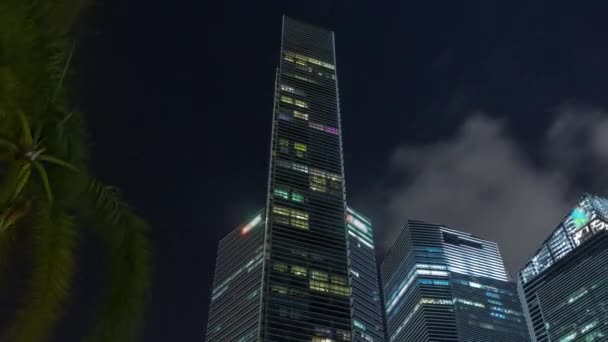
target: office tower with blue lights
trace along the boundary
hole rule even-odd
[[[285,341],[330,342],[352,340],[351,300],[350,293],[345,194],[339,101],[336,68],[334,33],[287,17],[283,17],[280,61],[276,74],[267,198],[267,206],[261,214],[227,236],[220,244],[208,326],[207,341]],[[377,322],[370,318],[370,328],[373,335]]]
[[[350,277],[352,304],[352,329],[354,342],[384,342],[384,327],[382,303],[379,288],[379,282],[375,254],[372,221],[348,206],[346,219],[348,232],[348,238]]]
[[[608,199],[588,194],[585,194],[566,217],[561,222],[520,272],[518,278],[518,288],[523,305],[530,334],[535,342],[608,341]]]
[[[385,309],[388,341],[393,342],[459,341],[476,342],[498,341],[521,342],[529,341],[526,327],[515,285],[510,279],[505,269],[497,244],[444,226],[417,221],[408,221],[394,244],[387,254],[381,266],[385,301]]]

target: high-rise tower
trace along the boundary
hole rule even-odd
[[[347,243],[346,212],[339,102],[333,32],[310,25],[287,17],[283,17],[280,63],[276,73],[267,205],[261,216],[232,233],[220,244],[207,336],[208,341],[293,341],[320,342],[351,341],[351,308]]]
[[[518,286],[532,340],[536,342],[599,341],[608,341],[608,199],[586,194],[562,221],[520,272]]]
[[[504,267],[497,244],[444,226],[415,221],[409,221],[382,263],[382,272],[388,340],[392,342],[458,341],[477,342],[497,341],[528,342],[528,335],[516,290],[515,283],[511,282]]]
[[[269,179],[263,289],[262,326],[261,337],[265,341],[341,341],[350,339],[351,329],[345,218],[346,211],[343,172],[342,149],[334,41],[334,33],[283,16],[281,56],[276,78],[275,99]]]
[[[384,325],[383,312],[375,254],[372,223],[373,222],[348,206],[346,219],[348,231],[348,240],[352,311],[353,337],[353,342],[384,342]]]

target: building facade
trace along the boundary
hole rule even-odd
[[[353,342],[384,342],[384,327],[383,312],[375,254],[372,221],[348,206],[346,219],[348,232],[349,259],[352,306],[351,310],[352,322]]]
[[[351,305],[347,240],[345,195],[340,116],[334,42],[335,33],[283,16],[280,61],[276,74],[267,203],[262,223],[247,232],[255,236],[256,248],[252,255],[241,255],[230,257],[224,244],[237,246],[244,243],[239,232],[233,232],[221,242],[216,274],[214,287],[207,341],[294,341],[319,342],[352,341]],[[221,287],[232,274],[241,268],[247,258],[257,257],[261,245],[261,268],[250,271],[259,273],[259,278],[239,287]],[[258,303],[245,307],[246,294],[231,292],[240,289],[251,292],[257,287]],[[221,261],[228,257],[232,261]]]
[[[586,194],[562,221],[519,273],[518,288],[523,305],[527,323],[533,341],[543,342],[554,341],[562,342],[573,341],[608,341],[608,199]]]
[[[381,265],[385,303],[385,310],[388,341],[468,341],[472,342],[493,341],[528,342],[528,336],[515,285],[508,277],[497,244],[444,226],[409,220]]]
[[[259,319],[264,240],[264,210],[262,210],[249,221],[231,232],[219,242],[215,271],[214,286],[211,296],[206,338],[207,341],[252,341],[259,333]]]

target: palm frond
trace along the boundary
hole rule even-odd
[[[145,232],[141,227],[146,225],[138,217],[125,218],[121,239],[116,242],[117,236],[111,236],[104,240],[107,242],[114,241],[106,247],[110,249],[108,286],[104,294],[102,307],[99,313],[96,326],[88,341],[95,342],[135,341],[142,321],[145,302],[148,296],[150,271],[150,265],[149,244]]]
[[[15,320],[4,336],[4,341],[39,342],[44,340],[48,337],[54,323],[60,315],[61,304],[67,295],[70,288],[70,283],[74,268],[74,247],[77,234],[72,217],[68,216],[63,212],[53,212],[48,203],[41,202],[32,215],[32,241],[34,265],[24,298],[24,306],[17,313]]]
[[[79,169],[75,166],[67,162],[55,157],[43,154],[43,155],[38,156],[37,160],[45,161],[65,168],[75,172],[79,172]]]
[[[18,163],[21,165],[20,168],[17,173],[16,182],[16,186],[13,194],[12,197],[13,200],[18,197],[25,186],[29,180],[31,173],[31,167],[32,167],[31,163]]]
[[[12,152],[17,152],[19,148],[18,147],[18,146],[9,140],[4,138],[0,137],[0,147],[3,147]]]
[[[53,195],[46,170],[45,169],[39,162],[36,161],[32,162],[32,163],[34,167],[37,171],[41,180],[43,186],[45,190],[49,203],[53,203]]]
[[[21,124],[21,138],[24,145],[28,146],[32,144],[33,140],[32,134],[31,132],[30,125],[25,115],[22,110],[18,109],[17,111],[16,109],[16,114],[17,114]]]
[[[140,218],[133,214],[120,197],[109,188],[95,180],[91,180],[88,188],[86,205],[94,210],[91,217],[91,226],[102,239],[110,252],[109,256],[109,285],[104,296],[103,304],[96,328],[89,340],[93,342],[128,341],[134,340],[141,322],[145,301],[148,295],[150,266],[149,242],[146,234],[148,228],[146,223]]]

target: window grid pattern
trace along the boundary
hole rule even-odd
[[[526,320],[533,341],[539,342],[560,341],[603,341],[608,339],[608,276],[608,232],[602,231],[583,243],[575,250],[529,281],[524,283],[520,277],[518,286],[519,294],[522,301]]]
[[[210,342],[237,341],[254,341],[259,334],[260,300],[262,280],[263,249],[264,241],[264,222],[262,209],[254,219],[234,230],[220,241],[217,256],[207,329],[206,340]]]
[[[337,82],[335,77],[334,34],[284,16],[280,67],[277,73],[269,181],[268,216],[265,263],[260,341],[351,341],[350,296],[345,219],[345,198]],[[302,197],[287,196],[286,189]]]
[[[409,221],[382,263],[382,274],[384,290],[388,341],[471,341],[475,342],[490,341],[528,341],[528,336],[515,284],[509,281],[496,244],[443,226],[416,221]]]
[[[352,298],[353,342],[384,342],[384,326],[381,297],[379,289],[378,274],[373,243],[373,234],[371,221],[348,206],[346,219],[348,232],[350,279]]]

